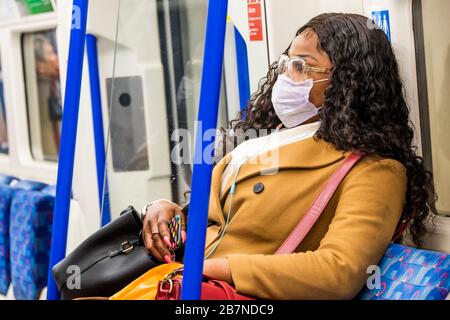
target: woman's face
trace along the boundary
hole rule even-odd
[[[331,69],[332,65],[331,61],[327,54],[323,51],[319,51],[319,40],[316,33],[309,29],[304,32],[295,38],[291,45],[290,49],[288,53],[289,57],[299,56],[310,66]],[[322,106],[324,102],[325,91],[329,84],[329,81],[323,81],[325,82],[315,83],[310,93],[310,101],[318,108]],[[315,81],[329,78],[331,74],[327,74],[312,72],[310,72],[310,78]]]

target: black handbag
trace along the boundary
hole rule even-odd
[[[59,290],[61,299],[68,300],[85,297],[109,297],[149,270],[162,263],[152,257],[144,246],[141,234],[142,230],[142,223],[139,213],[131,206],[121,213],[120,217],[105,226],[93,234],[64,259],[52,268],[52,274]]]

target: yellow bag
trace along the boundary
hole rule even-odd
[[[164,264],[157,267],[153,268],[143,275],[132,282],[127,286],[116,294],[109,298],[109,300],[155,300],[156,295],[159,281],[163,280],[167,274],[171,273],[177,269],[178,269],[184,266],[179,263],[174,263],[170,264]]]

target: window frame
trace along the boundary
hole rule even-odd
[[[35,32],[57,28],[57,38],[59,37],[58,26],[58,16],[56,12],[52,12],[28,17],[23,17],[6,21],[0,23],[0,33],[6,44],[3,48],[2,56],[5,62],[4,71],[6,75],[5,88],[5,102],[7,107],[7,111],[9,140],[9,149],[10,153],[9,158],[0,156],[0,170],[3,174],[20,175],[22,178],[40,181],[53,185],[56,181],[58,166],[58,162],[40,161],[34,159],[31,153],[27,113],[25,80],[21,42],[21,34],[26,33]],[[61,81],[62,86],[61,91],[64,92],[65,77],[64,66],[60,60],[61,70]],[[67,50],[68,43],[58,47],[59,55]]]
[[[6,136],[8,147],[8,148],[7,152],[0,152],[0,158],[7,159],[10,157],[11,150],[10,149],[10,138],[8,120],[8,114],[6,98],[5,93],[6,92],[5,87],[5,78],[6,80],[4,69],[5,69],[3,64],[2,66],[3,58],[2,51],[2,47],[0,44],[0,70],[2,77],[1,76],[2,86],[2,91],[3,101],[0,101],[0,103],[3,102],[3,107],[5,111],[3,115],[4,117]]]

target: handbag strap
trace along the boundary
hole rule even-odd
[[[293,253],[294,251],[310,231],[320,216],[331,199],[336,190],[346,176],[351,170],[365,155],[363,152],[358,151],[353,153],[348,157],[344,161],[334,174],[330,177],[325,186],[308,211],[300,221],[285,241],[277,251],[275,255],[288,254]]]

